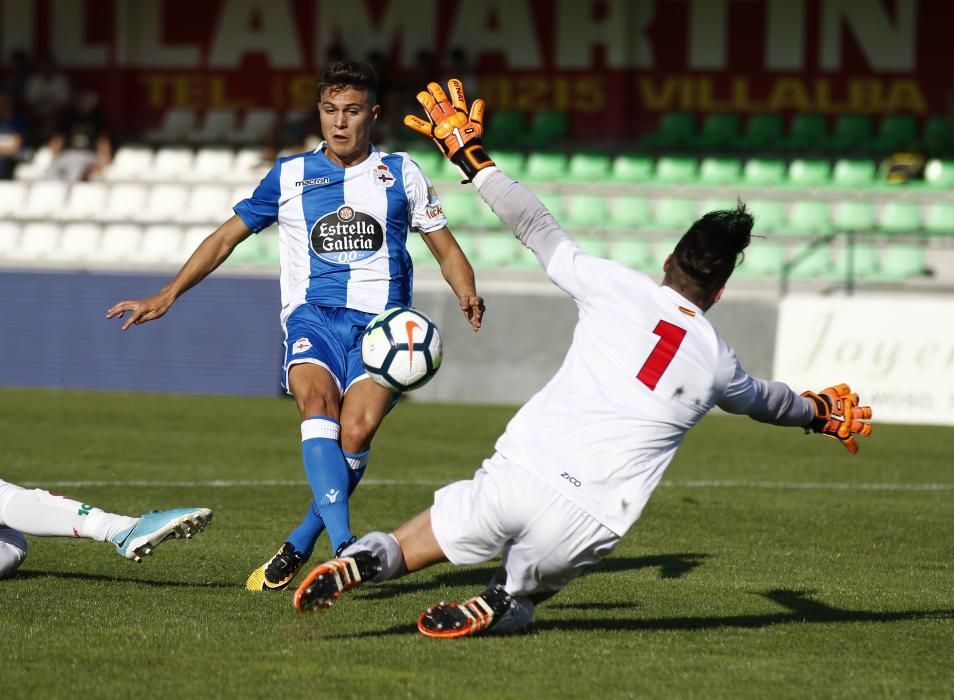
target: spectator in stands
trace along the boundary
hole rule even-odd
[[[381,106],[381,117],[375,125],[376,129],[372,135],[372,141],[379,145],[392,139],[400,132],[401,126],[400,97],[394,88],[392,64],[381,51],[373,51],[368,56],[368,63],[373,69],[378,77],[378,102]]]
[[[3,89],[13,95],[16,109],[22,109],[26,91],[26,87],[31,71],[31,64],[29,55],[24,50],[15,50],[10,55],[9,67],[4,80]]]
[[[99,106],[99,97],[96,91],[86,88],[80,88],[76,92],[71,106],[68,110],[60,127],[49,141],[53,159],[47,172],[47,177],[72,182],[87,179],[107,166],[112,159],[112,148],[104,117]]]
[[[27,121],[17,109],[14,94],[3,89],[0,93],[0,180],[11,179],[16,165],[21,158],[26,144],[27,128]]]
[[[34,138],[39,142],[45,141],[51,137],[70,102],[71,90],[69,78],[59,70],[51,58],[47,58],[39,62],[37,68],[26,81],[24,99]]]
[[[465,94],[477,94],[480,92],[478,78],[471,65],[467,53],[463,48],[458,46],[451,49],[448,58],[448,62],[446,71],[448,78],[456,78],[462,82]]]

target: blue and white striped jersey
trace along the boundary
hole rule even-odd
[[[280,158],[249,197],[235,205],[234,210],[248,228],[257,233],[278,221],[281,271],[282,322],[303,302],[375,313],[394,306],[410,305],[413,276],[411,259],[405,247],[408,229],[425,233],[445,227],[447,222],[433,186],[406,153],[387,154],[373,148],[368,158],[355,166],[342,168],[326,158],[324,142],[315,151]]]

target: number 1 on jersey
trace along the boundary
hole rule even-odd
[[[654,348],[637,375],[637,379],[651,390],[655,389],[662,375],[666,371],[683,340],[686,334],[686,330],[673,324],[660,320],[652,332],[660,337]]]

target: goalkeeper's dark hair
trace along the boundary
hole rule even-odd
[[[749,245],[754,219],[740,200],[735,209],[710,211],[695,222],[680,240],[674,249],[666,275],[668,281],[701,300],[709,298],[725,285],[737,265],[744,257],[744,249]]]
[[[352,60],[345,60],[332,63],[320,74],[317,89],[319,102],[325,90],[330,90],[335,93],[348,88],[367,91],[369,103],[373,105],[377,103],[377,93],[378,81],[374,70],[368,63]]]

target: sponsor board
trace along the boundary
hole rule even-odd
[[[873,410],[874,422],[954,425],[954,328],[950,321],[954,316],[954,297],[865,295],[849,298],[791,296],[783,300],[780,305],[773,375],[798,391],[819,389],[841,382],[847,382]]]

